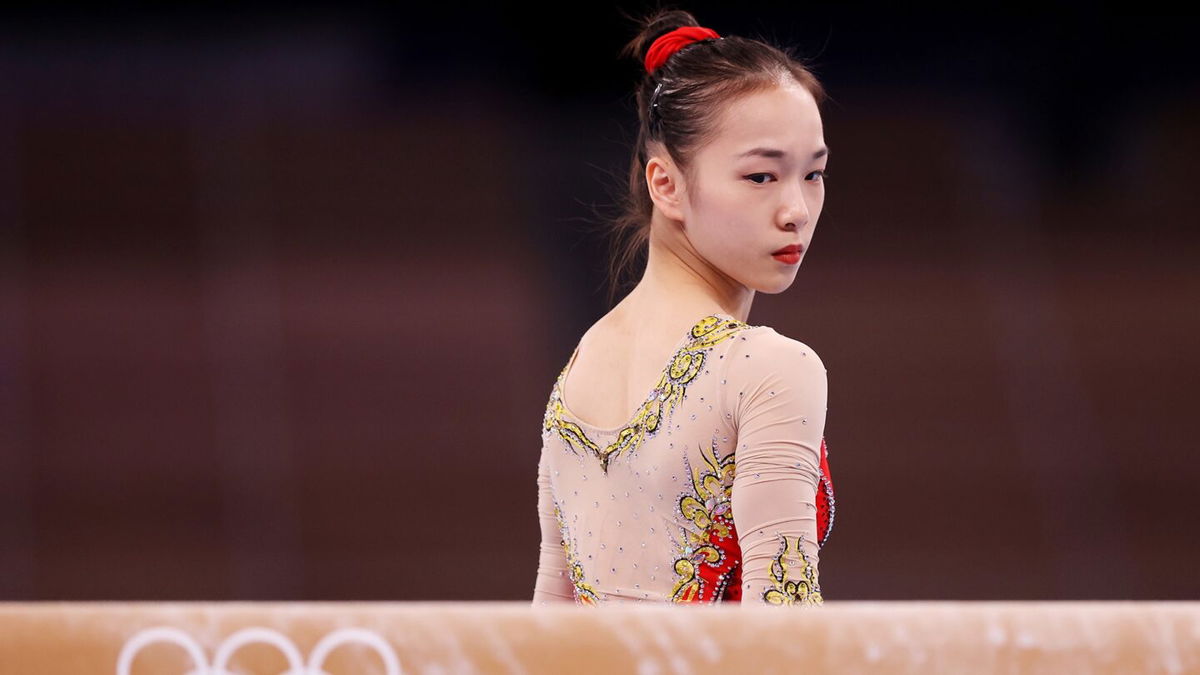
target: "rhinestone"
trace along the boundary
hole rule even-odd
[[[594,501],[594,507],[598,508],[598,501]]]
[[[802,424],[806,425],[807,423],[807,417],[802,417],[801,420]]]
[[[606,544],[602,543],[601,544],[601,549],[605,549],[606,548]]]

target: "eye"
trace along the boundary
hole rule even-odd
[[[770,173],[755,173],[743,177],[758,185],[766,184],[753,179],[757,177],[766,176],[774,178],[774,175]],[[809,174],[809,176],[818,175],[821,177],[819,182],[823,182],[830,174],[824,170],[817,170]]]

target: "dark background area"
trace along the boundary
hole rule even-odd
[[[0,28],[0,592],[4,600],[180,599],[513,600],[531,597],[537,555],[536,470],[542,413],[552,383],[580,334],[605,312],[606,247],[596,228],[626,178],[638,65],[617,57],[631,30],[614,4],[565,8],[444,5],[388,11],[344,4],[152,13],[46,8],[9,15]],[[819,350],[831,380],[826,436],[837,497],[837,525],[820,559],[826,599],[1194,599],[1198,595],[1196,406],[1200,401],[1200,233],[1197,229],[1200,93],[1194,21],[1176,17],[979,18],[801,10],[793,4],[691,4],[683,6],[716,31],[798,45],[833,97],[823,110],[831,180],[812,248],[788,292],[758,298],[750,317]]]

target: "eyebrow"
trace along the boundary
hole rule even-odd
[[[749,156],[761,156],[769,158],[773,158],[782,159],[787,157],[787,153],[779,149],[763,147],[756,147],[737,155],[737,159]],[[817,159],[828,154],[830,149],[826,146],[823,146],[812,154],[812,159]]]

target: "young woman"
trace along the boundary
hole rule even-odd
[[[636,95],[641,126],[632,162],[627,212],[617,223],[628,244],[617,262],[625,264],[647,246],[647,267],[637,287],[583,335],[553,385],[545,413],[538,475],[541,545],[533,603],[673,602],[819,605],[818,553],[832,526],[834,507],[824,438],[827,398],[827,369],[808,345],[746,321],[756,292],[780,293],[789,287],[812,240],[823,203],[828,155],[818,105],[826,96],[813,74],[788,52],[760,41],[716,34],[682,10],[660,10],[647,18],[625,52],[638,57],[647,71]]]

